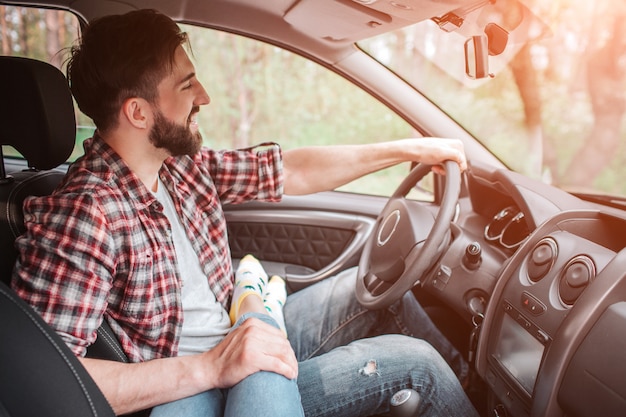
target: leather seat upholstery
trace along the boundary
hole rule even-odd
[[[15,417],[30,417],[35,416],[58,417],[113,417],[114,413],[103,395],[82,365],[57,334],[22,300],[10,289],[4,283],[0,283],[0,366],[0,416]]]

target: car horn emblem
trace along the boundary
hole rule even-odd
[[[390,239],[394,233],[400,220],[400,210],[394,210],[384,219],[378,231],[377,240],[377,246],[384,246]]]

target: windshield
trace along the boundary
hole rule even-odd
[[[509,38],[505,53],[488,57],[489,69],[494,78],[472,79],[465,74],[464,44],[470,36],[484,34],[480,32],[491,22],[486,9],[474,11],[460,27],[438,24],[431,20],[362,42],[359,46],[404,78],[465,128],[513,170],[571,191],[626,196],[626,157],[624,125],[626,106],[626,27],[623,23],[626,17],[626,3],[621,0],[566,0],[556,1],[530,0],[524,2],[528,9],[511,0],[506,0],[504,18],[497,24],[517,34]],[[490,3],[502,5],[504,0]],[[520,13],[532,9],[533,13]]]

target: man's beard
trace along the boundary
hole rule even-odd
[[[202,145],[202,138],[199,132],[194,133],[190,130],[188,125],[180,125],[167,119],[159,109],[155,110],[155,122],[149,133],[149,140],[156,148],[165,149],[171,156],[194,155],[199,151]],[[198,108],[194,107],[189,115],[196,113]]]

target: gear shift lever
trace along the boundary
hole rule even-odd
[[[390,411],[392,417],[418,417],[418,409],[420,401],[420,396],[414,389],[404,389],[395,393],[390,400]]]

